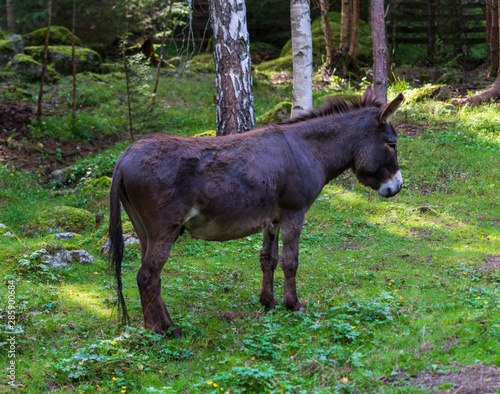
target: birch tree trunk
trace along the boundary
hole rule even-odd
[[[299,114],[312,108],[313,63],[312,48],[311,22],[310,15],[310,4],[309,0],[291,0],[291,28],[293,56],[293,91],[292,116]]]
[[[252,86],[250,49],[246,18],[246,9],[244,0],[210,0],[210,11],[214,38],[213,42],[214,48],[214,57],[216,69],[216,86],[217,118],[216,135],[226,135],[245,132],[256,127]]]
[[[373,41],[374,73],[374,80],[373,82],[375,95],[384,102],[387,102],[387,93],[388,81],[387,76],[388,54],[386,39],[385,25],[384,6],[384,0],[371,0],[371,22]]]
[[[7,28],[9,33],[14,33],[14,26],[15,22],[14,11],[14,7],[13,0],[6,0],[6,6]]]

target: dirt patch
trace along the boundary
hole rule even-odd
[[[399,135],[414,137],[419,134],[421,134],[424,130],[421,126],[414,124],[409,123],[406,119],[401,121],[395,122],[393,125]]]
[[[433,388],[443,386],[443,384],[448,383],[453,386],[450,389],[442,391],[446,393],[461,394],[480,394],[493,393],[500,388],[500,368],[492,367],[485,366],[482,362],[473,366],[463,367],[457,372],[441,373],[435,373],[427,372],[419,375],[409,383],[413,386],[418,386],[426,388]]]
[[[352,250],[352,251],[361,249],[359,242],[353,241],[348,241],[350,242],[345,242],[338,247],[338,249],[339,251]]]
[[[105,140],[97,140],[86,142],[77,142],[63,141],[56,138],[43,137],[34,139],[31,135],[29,126],[31,119],[35,117],[36,109],[34,104],[10,102],[0,102],[0,162],[6,163],[10,169],[20,169],[31,172],[38,172],[44,175],[48,175],[54,170],[74,164],[78,157],[82,157],[111,146],[119,140],[117,136],[112,137]]]
[[[431,236],[433,233],[433,231],[429,229],[412,227],[410,230],[413,236],[418,238],[427,237]]]
[[[222,320],[225,321],[229,322],[236,319],[241,319],[246,317],[247,315],[245,312],[241,311],[235,311],[231,312],[225,311],[220,311],[218,312],[217,313],[217,317]]]
[[[460,343],[460,339],[458,337],[454,337],[446,341],[440,348],[443,352],[448,352]]]
[[[483,264],[480,265],[480,271],[485,272],[496,271],[500,271],[500,256],[492,255],[488,255],[484,260]]]
[[[460,367],[454,372],[421,372],[414,376],[408,376],[402,372],[398,377],[390,378],[380,378],[386,383],[391,383],[395,386],[409,385],[415,387],[419,387],[430,390],[428,392],[436,392],[438,387],[440,393],[467,394],[493,394],[496,390],[500,389],[500,368],[492,366],[487,366],[483,362],[472,366]]]

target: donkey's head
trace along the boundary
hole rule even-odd
[[[373,112],[374,117],[366,128],[361,141],[359,141],[359,148],[355,157],[353,166],[353,170],[358,180],[364,185],[378,191],[380,195],[387,198],[395,195],[401,190],[403,182],[397,159],[397,139],[395,131],[389,121],[391,117],[396,111],[404,99],[403,95],[399,94],[393,101]],[[373,90],[369,86],[360,101],[367,103],[376,101]]]

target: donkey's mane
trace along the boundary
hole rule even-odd
[[[376,95],[372,93],[356,99],[347,100],[339,96],[328,96],[321,106],[280,122],[278,124],[292,124],[316,118],[337,114],[348,113],[366,107],[373,107],[380,108],[385,104],[375,96]]]

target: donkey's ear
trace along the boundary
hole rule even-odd
[[[374,101],[375,97],[375,95],[371,85],[367,87],[361,99],[361,102],[364,103],[368,103]]]
[[[396,98],[382,108],[381,111],[380,119],[383,124],[386,124],[397,110],[404,99],[404,97],[402,93],[400,93]]]

